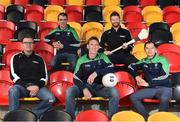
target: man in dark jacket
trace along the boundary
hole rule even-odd
[[[102,83],[102,78],[105,74],[114,72],[114,68],[113,65],[105,54],[101,53],[98,53],[99,47],[99,40],[95,37],[91,37],[88,42],[87,46],[88,50],[88,53],[79,58],[77,62],[74,74],[74,81],[75,85],[69,88],[68,89],[66,95],[66,111],[73,117],[75,117],[75,98],[80,97],[84,97],[88,99],[89,99],[94,96],[100,97],[104,97],[109,99],[109,117],[110,117],[115,113],[118,111],[119,96],[117,91],[115,88],[111,87],[104,87]]]
[[[45,63],[42,58],[33,51],[34,47],[34,42],[32,38],[28,35],[27,35],[23,38],[22,43],[23,51],[14,55],[11,59],[10,66],[10,74],[11,78],[14,82],[14,84],[9,90],[9,109],[10,111],[14,110],[19,109],[19,98],[28,97],[38,97],[41,101],[39,105],[34,109],[32,110],[38,117],[51,108],[51,105],[54,103],[55,99],[54,97],[45,86],[46,85],[48,81],[48,77],[47,70]]]
[[[76,63],[77,57],[77,52],[80,47],[80,40],[77,33],[74,28],[70,27],[67,23],[68,18],[66,13],[60,13],[58,16],[59,26],[53,30],[45,37],[45,41],[52,45],[57,51],[57,53],[53,58],[51,62],[51,66],[53,69],[54,70],[58,70],[60,69],[60,65],[65,59],[69,64],[70,62],[70,70],[73,71]]]
[[[146,43],[145,44],[145,48],[144,48],[147,55],[147,58],[145,58],[136,63],[131,63],[133,64],[129,65],[129,72],[133,75],[137,82],[137,83],[138,84],[136,85],[146,87],[139,90],[130,96],[132,102],[134,106],[137,111],[138,112],[143,115],[146,121],[149,115],[142,103],[142,100],[146,98],[156,98],[160,100],[160,104],[159,111],[167,111],[169,107],[169,100],[170,100],[172,95],[172,91],[171,84],[169,80],[169,64],[165,57],[161,56],[158,55],[157,52],[155,45],[153,42],[148,42]],[[143,80],[138,74],[138,70],[142,70],[145,78]]]

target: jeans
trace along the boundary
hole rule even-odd
[[[46,111],[52,108],[52,104],[55,102],[55,98],[51,93],[46,87],[42,87],[38,92],[36,97],[37,97],[41,100],[38,106],[31,111],[37,115],[37,117],[39,117]],[[19,109],[20,103],[19,98],[28,97],[29,95],[29,91],[24,87],[20,85],[16,85],[12,86],[9,90],[9,109],[10,111]]]
[[[145,88],[140,90],[136,92],[130,96],[131,101],[133,104],[137,112],[140,113],[147,121],[147,119],[149,115],[147,111],[142,103],[142,100],[146,98],[156,98],[160,100],[159,112],[160,111],[168,111],[169,105],[169,100],[171,99],[172,95],[172,88],[158,86],[154,88]]]
[[[109,118],[111,118],[114,113],[118,112],[119,97],[118,92],[115,88],[109,88],[105,87],[96,91],[96,95],[94,96],[100,97],[104,97],[109,99],[108,109],[109,111]],[[68,88],[66,92],[66,112],[68,112],[74,119],[75,117],[75,98],[79,97],[83,97],[83,94],[77,86],[73,86],[69,88]]]
[[[60,63],[64,61],[65,59],[69,64],[70,62],[70,71],[73,71],[76,63],[77,57],[77,55],[68,53],[57,53],[53,58],[50,65],[51,65],[52,69],[54,70],[58,70],[62,67],[60,67]]]

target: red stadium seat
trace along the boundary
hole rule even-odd
[[[68,21],[70,22],[74,22],[72,21],[77,22],[81,24],[82,19],[83,21],[83,8],[80,6],[67,6],[65,9],[66,12],[68,16]]]
[[[57,27],[59,25],[55,22],[41,22],[39,26],[39,33],[38,33],[40,40],[44,41],[44,37],[48,35],[48,33]]]
[[[89,5],[88,6],[92,5],[97,6],[97,5],[101,5],[101,0],[85,0],[85,5]]]
[[[139,33],[142,29],[147,29],[147,25],[140,22],[136,23],[128,23],[127,25],[127,29],[130,31],[132,38],[135,38]],[[144,42],[148,39],[143,39],[145,40],[141,40],[141,42]]]
[[[139,5],[144,6],[142,7],[147,6],[156,5],[156,0],[139,0]]]
[[[76,122],[80,122],[95,121],[104,122],[108,122],[108,118],[107,115],[106,115],[102,112],[98,110],[85,110],[87,111],[83,111],[79,113],[76,117]]]
[[[58,5],[62,6],[66,4],[66,0],[49,0],[49,4],[54,5]]]
[[[35,52],[43,58],[46,64],[48,70],[50,70],[51,66],[50,68],[50,63],[52,58],[54,55],[54,48],[50,45],[44,42],[39,42],[35,44],[35,49],[34,47]]]
[[[122,10],[124,10],[123,13],[124,13],[123,16],[123,20],[127,22],[141,22],[143,17],[142,17],[141,13],[141,9],[139,7],[135,6],[127,6]]]
[[[9,105],[8,98],[8,92],[9,88],[13,85],[13,82],[10,78],[10,71],[6,70],[1,70],[0,73],[0,86],[1,92],[0,97],[1,97],[0,101],[0,105]]]
[[[180,22],[180,8],[175,6],[168,6],[164,8],[163,11],[163,17],[164,21],[166,21],[170,26],[175,23],[178,22]]]
[[[5,66],[3,66],[3,69],[9,69],[10,67],[10,61],[12,56],[17,53],[22,51],[22,43],[20,42],[12,42],[8,44],[5,48],[5,53],[3,54],[2,61],[4,65],[5,63]]]
[[[7,21],[0,21],[0,44],[4,44],[5,45],[9,43],[11,38],[12,40],[14,38],[15,24],[13,22]]]
[[[26,7],[29,3],[30,0],[12,0],[13,2],[13,4],[19,5],[23,5],[21,6]]]
[[[32,6],[28,6],[26,7],[25,20],[29,21],[33,21],[37,23],[37,24],[41,23],[39,22],[42,21],[44,17],[44,8],[42,6],[38,5],[30,5]]]
[[[120,99],[120,106],[130,106],[131,104],[130,99],[129,101],[129,96],[136,91],[136,82],[132,76],[128,73],[123,71],[118,71],[120,72],[116,72],[115,74],[118,80],[118,83],[115,87],[118,91]]]
[[[3,5],[0,5],[0,20],[3,20],[4,19],[4,15],[5,9]]]
[[[50,76],[50,84],[53,84],[57,82],[68,82],[73,83],[73,73],[72,73],[68,71],[59,71],[52,73]]]
[[[66,90],[71,86],[74,85],[70,82],[66,82],[62,81],[63,82],[57,82],[53,84],[51,84],[49,88],[52,93],[56,98],[56,101],[55,106],[64,105],[65,105]]]
[[[180,46],[178,46],[174,44],[170,44],[166,43],[167,44],[163,44],[159,46],[158,47],[157,49],[159,54],[167,53],[168,52],[172,52],[179,53],[180,55]]]

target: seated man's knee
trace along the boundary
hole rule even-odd
[[[129,95],[131,96],[129,97],[132,102],[138,100],[138,98],[136,94],[131,94],[133,95]]]
[[[48,96],[43,100],[46,101],[50,104],[53,104],[56,100],[56,99],[53,94],[48,94],[50,95],[46,95]]]
[[[78,88],[76,86],[72,86],[70,87],[66,90],[66,98],[74,97],[73,98],[75,97],[74,93],[75,95],[76,90],[74,90]]]
[[[19,92],[19,86],[17,85],[15,85],[11,87],[8,92],[10,94],[18,94]]]
[[[115,88],[111,88],[110,91],[110,96],[116,98],[120,99],[119,98],[119,94],[117,89]]]

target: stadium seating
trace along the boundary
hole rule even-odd
[[[156,22],[156,23],[151,24],[149,28],[149,40],[153,42],[157,45],[159,45],[165,43],[169,43],[172,39],[172,34],[171,34],[169,25],[165,23],[160,22]]]
[[[53,73],[50,75],[50,85],[58,82],[69,82],[73,84],[73,73],[72,73],[68,71],[57,71]]]
[[[120,18],[122,21],[122,9],[118,6],[114,6],[116,5],[112,6],[108,6],[103,9],[103,17],[105,22],[110,22],[110,16],[112,12],[117,11],[115,12],[119,13]]]
[[[111,121],[114,122],[118,122],[116,121],[121,122],[136,122],[134,121],[141,122],[145,122],[145,121],[142,115],[139,114],[135,112],[131,111],[122,111],[117,113],[116,113],[112,116]]]
[[[180,8],[175,6],[168,6],[164,8],[163,11],[163,17],[164,21],[166,21],[170,26],[177,22],[180,22]]]
[[[99,121],[108,122],[108,119],[107,114],[106,116],[103,112],[96,110],[85,110],[87,111],[83,111],[79,113],[76,117],[76,122],[80,122],[91,121]]]
[[[139,43],[135,44],[133,48],[132,53],[138,60],[140,60],[146,57],[147,57],[147,56],[144,50],[144,44],[146,43]]]
[[[96,6],[101,5],[101,0],[85,0],[85,5],[89,6],[93,5],[91,6]]]
[[[113,5],[118,6],[119,6],[119,0],[102,0],[102,5],[105,6],[115,6]]]
[[[100,39],[101,36],[103,31],[103,25],[97,22],[87,22],[89,23],[85,23],[82,28],[82,39],[86,41],[92,36],[94,36]]]
[[[5,7],[9,6],[11,4],[11,0],[0,0],[0,4],[4,6]]]
[[[173,36],[173,40],[174,40],[176,45],[180,46],[180,22],[178,22],[174,24],[171,26],[171,31]]]
[[[59,13],[64,12],[64,10],[61,6],[55,5],[48,5],[44,11],[44,20],[48,21],[57,22],[58,22],[58,18],[57,18]]]
[[[124,7],[134,5],[134,6],[139,4],[138,1],[139,0],[120,0],[120,4]]]
[[[157,6],[147,6],[143,8],[142,13],[144,20],[147,24],[148,26],[155,22],[161,22],[163,19],[162,10]]]
[[[28,5],[30,0],[12,0],[13,2],[13,4],[20,5],[24,7],[24,8]]]
[[[66,4],[69,5],[77,5],[82,6],[84,4],[84,0],[66,0]]]
[[[84,21],[91,22],[99,22],[103,20],[102,17],[102,7],[98,6],[87,6],[85,7],[84,8]]]
[[[30,21],[25,21],[17,23],[17,28],[15,32],[15,37],[13,37],[19,41],[23,41],[22,40],[24,36],[24,35],[28,34],[32,36],[31,37],[34,39],[37,39],[38,37],[37,33],[38,29],[38,25],[34,22]]]
[[[8,98],[8,92],[9,88],[13,85],[13,82],[10,78],[10,71],[8,70],[0,70],[0,84],[1,94],[0,105],[3,106],[7,105],[5,106],[9,105]]]
[[[24,11],[25,11],[23,6],[19,5],[11,4],[13,5],[10,5],[6,8],[5,19],[13,22],[16,24],[16,23],[21,22],[19,21],[24,19]]]
[[[48,0],[30,0],[31,5],[32,4],[39,5],[45,8],[46,6],[47,4],[48,6],[49,2]]]
[[[66,14],[67,12],[68,18],[68,22],[77,22],[81,24],[81,22],[83,19],[83,7],[81,6],[67,6],[65,9]]]
[[[35,52],[43,58],[47,67],[48,72],[51,68],[50,65],[50,63],[54,55],[54,48],[50,45],[46,43],[41,41],[42,42],[38,42],[36,43],[34,48]]]
[[[39,30],[38,35],[41,41],[44,41],[44,37],[48,35],[48,33],[57,27],[58,27],[58,23],[54,22],[48,22],[50,21],[46,22],[41,22],[39,25]]]
[[[126,6],[123,10],[123,20],[126,22],[141,22],[142,20],[141,9],[139,7],[135,6]]]
[[[158,122],[156,121],[165,122],[169,122],[167,121],[172,122],[176,122],[180,121],[180,118],[172,113],[168,112],[159,112],[155,113],[149,116],[148,118],[148,122]]]
[[[158,5],[162,8],[166,7],[167,6],[174,5],[175,4],[175,0],[157,0],[157,5]]]
[[[61,6],[66,5],[66,0],[49,0],[49,4],[53,5],[57,5]]]
[[[42,6],[38,5],[30,5],[32,6],[27,6],[26,9],[25,16],[25,20],[30,21],[36,22],[38,25],[44,18],[44,8]]]
[[[5,9],[3,5],[0,5],[0,20],[3,20],[4,19],[4,15]]]
[[[2,67],[4,68],[2,69],[9,69],[10,65],[10,61],[12,56],[17,53],[22,51],[22,43],[20,42],[13,42],[9,43],[5,48],[5,51],[2,58],[2,63],[6,65]]]
[[[6,44],[10,43],[10,39],[13,39],[14,37],[15,28],[15,24],[13,22],[9,21],[0,21],[0,44],[6,45]]]
[[[156,0],[139,0],[139,5],[143,7],[147,6],[151,6],[156,5]]]
[[[40,122],[43,121],[43,122],[46,121],[66,121],[70,122],[73,121],[72,117],[66,112],[65,111],[55,110],[51,110],[46,112],[40,117]]]
[[[32,112],[31,111],[18,109],[18,110],[11,111],[6,114],[3,119],[3,121],[27,121],[36,122],[37,120],[37,116]]]

